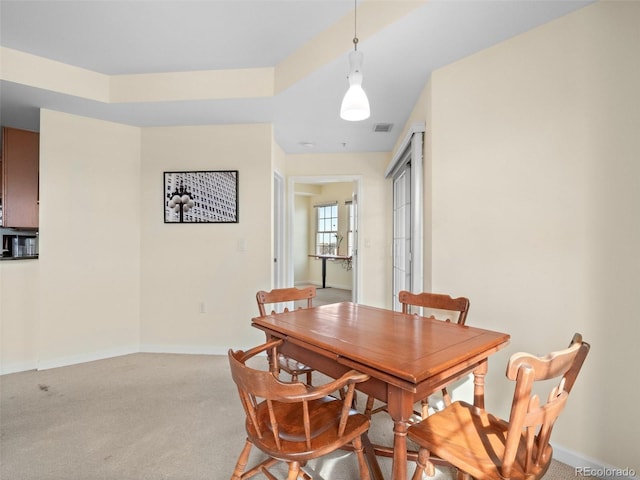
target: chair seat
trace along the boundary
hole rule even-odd
[[[275,415],[278,420],[278,436],[281,442],[280,448],[276,445],[273,435],[263,435],[260,439],[250,421],[246,422],[247,433],[254,439],[256,446],[273,458],[281,458],[281,454],[285,451],[288,460],[294,458],[298,461],[304,461],[321,456],[354,439],[366,432],[369,426],[369,418],[353,409],[349,413],[344,434],[338,437],[337,428],[344,402],[330,396],[309,402],[309,409],[312,413],[309,424],[310,430],[311,446],[306,444],[303,424],[300,420],[303,416],[302,404],[273,401]],[[262,431],[272,430],[267,403],[263,402],[258,405],[257,412],[258,421]]]
[[[428,417],[421,422],[410,427],[407,434],[409,438],[428,448],[430,452],[446,461],[455,461],[457,466],[476,479],[487,479],[504,480],[499,470],[500,462],[504,455],[505,443],[509,426],[507,422],[464,402],[454,402],[444,410]],[[521,436],[511,478],[528,479],[540,478],[547,470],[552,457],[552,449],[549,444],[543,457],[545,461],[525,475],[526,447],[524,436]]]

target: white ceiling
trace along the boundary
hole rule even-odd
[[[391,151],[432,71],[589,4],[591,0],[430,0],[397,21],[360,40],[358,49],[364,53],[364,86],[371,104],[372,117],[362,122],[345,122],[338,115],[340,101],[347,87],[348,53],[352,49],[351,38],[345,39],[344,54],[329,61],[299,81],[271,98],[107,104],[5,81],[0,82],[0,120],[3,125],[38,130],[40,107],[139,126],[188,125],[236,123],[273,123],[276,141],[287,152]],[[274,67],[353,10],[354,0],[148,0],[144,1],[92,0],[52,1],[0,0],[0,45],[109,75],[268,67]],[[393,123],[390,133],[373,132],[376,123]],[[359,2],[358,31],[362,29]],[[378,0],[366,0],[373,8]],[[314,147],[303,146],[310,141]]]

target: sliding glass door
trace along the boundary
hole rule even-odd
[[[393,306],[394,310],[399,310],[398,292],[402,290],[412,290],[412,267],[411,263],[412,253],[412,227],[411,180],[411,167],[410,158],[408,154],[403,164],[397,171],[393,178]]]

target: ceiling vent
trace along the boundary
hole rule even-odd
[[[390,132],[393,126],[393,124],[389,123],[379,123],[374,125],[373,131],[375,132],[379,132],[386,133]]]

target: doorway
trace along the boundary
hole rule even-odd
[[[288,227],[287,244],[291,247],[287,248],[287,285],[293,285],[297,282],[305,282],[309,281],[321,287],[321,281],[316,271],[320,270],[322,262],[320,258],[308,256],[319,253],[314,247],[315,239],[310,236],[315,230],[316,220],[315,213],[302,214],[305,210],[300,197],[307,197],[306,202],[311,208],[305,208],[307,212],[315,212],[315,206],[323,203],[322,189],[329,189],[340,184],[350,184],[348,199],[345,193],[334,199],[339,206],[340,228],[338,232],[339,244],[332,246],[338,255],[350,257],[350,260],[334,259],[327,261],[326,279],[327,291],[318,293],[319,302],[326,292],[331,298],[344,292],[332,291],[334,285],[330,276],[329,266],[336,272],[341,272],[333,279],[338,283],[336,290],[347,290],[351,301],[357,302],[360,297],[359,286],[360,269],[358,259],[358,231],[360,227],[360,216],[356,214],[358,210],[357,199],[361,198],[362,176],[338,176],[296,176],[288,178],[287,193],[287,223]],[[344,227],[348,210],[353,212],[351,232]],[[308,278],[301,278],[305,262],[309,267]],[[348,268],[350,272],[349,285],[345,284],[344,273]],[[351,242],[350,249],[347,245]]]

